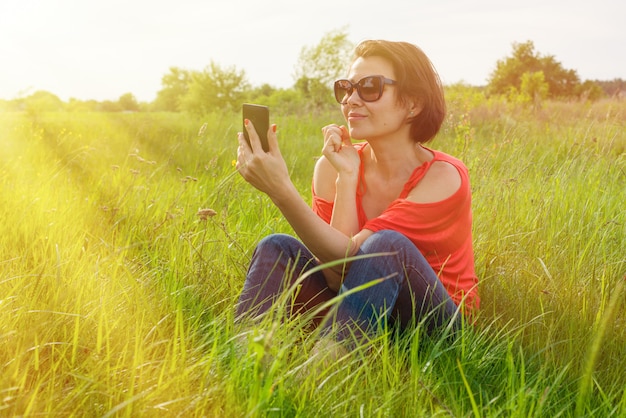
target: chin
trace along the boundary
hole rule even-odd
[[[362,132],[361,132],[357,129],[351,128],[350,127],[349,132],[351,139],[356,140],[364,140],[365,138]]]

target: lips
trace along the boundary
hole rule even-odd
[[[350,112],[348,115],[348,120],[351,121],[356,121],[361,120],[366,118],[366,115]]]

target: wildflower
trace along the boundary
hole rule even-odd
[[[201,127],[199,130],[198,135],[198,137],[201,137],[205,132],[207,127],[207,123],[205,122]]]
[[[217,166],[218,161],[217,158],[213,158],[207,164],[206,163],[204,167],[206,171],[211,171],[217,167]]]
[[[197,215],[201,221],[205,221],[210,217],[216,216],[217,212],[212,209],[208,208],[202,208],[198,210]]]

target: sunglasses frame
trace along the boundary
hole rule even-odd
[[[340,87],[339,90],[344,93],[342,97],[350,97],[356,88],[356,90],[359,96],[364,102],[375,102],[381,98],[386,84],[393,85],[397,83],[396,81],[385,77],[381,75],[370,75],[361,78],[355,83],[347,79],[339,79],[334,82],[333,87],[335,98],[339,104],[345,104],[346,102],[339,100],[338,95],[338,83],[347,83],[350,85],[349,89],[345,89]],[[363,97],[361,90],[363,87],[361,83],[367,79],[371,79],[373,78],[379,80],[379,90],[376,98],[372,100],[369,100]]]

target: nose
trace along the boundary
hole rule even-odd
[[[351,105],[356,101],[358,102],[360,99],[356,85],[348,95],[347,98],[344,103],[346,104],[350,104]]]

